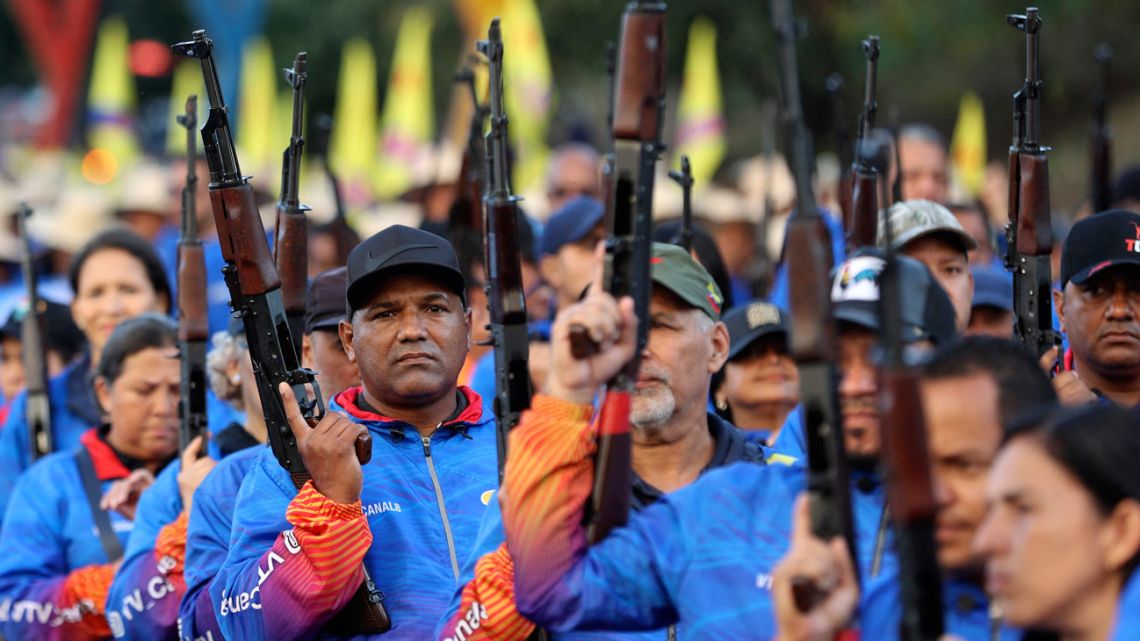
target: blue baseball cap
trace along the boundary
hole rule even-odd
[[[970,268],[974,279],[974,293],[971,307],[993,307],[1005,311],[1013,311],[1012,276],[1003,269],[991,266]]]
[[[562,246],[582,239],[604,219],[604,208],[601,202],[589,196],[580,196],[569,201],[554,213],[546,222],[539,244],[539,253],[540,257],[557,253]]]

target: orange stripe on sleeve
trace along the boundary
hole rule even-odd
[[[83,567],[70,573],[64,583],[56,610],[68,612],[65,618],[73,621],[69,634],[76,639],[111,637],[111,630],[105,618],[105,604],[116,568],[114,563]]]

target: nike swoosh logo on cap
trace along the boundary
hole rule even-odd
[[[365,270],[370,271],[375,268],[382,265],[395,256],[405,251],[416,249],[438,249],[440,246],[433,244],[411,244],[407,245],[402,245],[391,249],[378,256],[374,256],[370,248],[368,254],[369,262]]]

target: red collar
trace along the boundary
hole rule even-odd
[[[357,404],[357,400],[364,390],[362,386],[349,388],[338,394],[334,400],[341,409],[351,416],[359,420],[386,423],[407,423],[404,421],[361,409]],[[459,386],[458,389],[467,402],[467,406],[454,418],[442,424],[441,427],[450,427],[462,424],[474,424],[482,418],[482,400],[480,395],[467,386]]]
[[[97,428],[91,428],[81,436],[81,443],[90,453],[94,466],[97,478],[101,481],[120,479],[128,476],[131,472],[122,462],[116,453],[106,441],[99,437]]]

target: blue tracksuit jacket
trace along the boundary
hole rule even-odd
[[[322,628],[355,592],[361,578],[356,559],[361,558],[373,581],[385,595],[384,603],[392,620],[392,629],[379,638],[388,641],[429,639],[443,613],[460,577],[459,561],[467,558],[498,479],[493,419],[482,412],[482,400],[467,388],[461,388],[466,408],[424,440],[411,425],[364,411],[355,404],[361,388],[342,391],[330,405],[330,411],[343,411],[371,431],[373,446],[372,461],[365,467],[361,507],[339,505],[318,494],[310,482],[299,493],[269,452],[263,452],[249,472],[238,495],[230,551],[210,590],[223,633],[230,639],[260,639],[337,638]],[[363,537],[370,537],[373,543],[361,548]],[[332,564],[347,558],[344,567]]]

